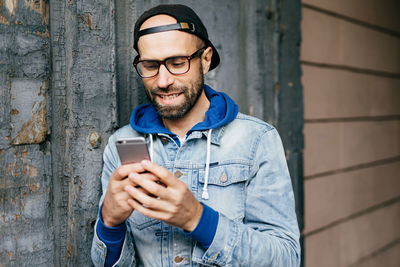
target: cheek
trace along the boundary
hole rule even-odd
[[[155,83],[152,79],[151,81],[147,80],[148,81],[142,80],[146,93],[149,94],[152,89],[157,88],[156,81]]]
[[[142,82],[146,90],[147,90],[152,87],[152,83],[154,82],[152,82],[148,79],[142,79]]]
[[[145,92],[147,96],[149,99],[149,100],[153,101],[151,100],[155,97],[151,94],[151,89],[150,91],[151,87],[148,85],[144,84],[144,86]]]

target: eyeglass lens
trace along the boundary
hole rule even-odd
[[[164,61],[164,64],[169,72],[173,74],[182,74],[188,71],[189,69],[189,59],[186,57],[181,56],[183,57],[175,57],[169,58]],[[151,77],[157,75],[159,68],[161,64],[159,61],[146,60],[144,61],[138,62],[137,67],[137,69],[139,73],[142,77]]]
[[[206,46],[194,52],[191,56],[180,56],[172,57],[168,58],[163,61],[153,60],[145,60],[134,63],[136,69],[139,75],[144,78],[149,78],[153,77],[157,75],[159,71],[160,65],[163,64],[171,74],[178,75],[183,74],[188,72],[190,68],[190,60],[196,57],[200,57],[203,52],[206,48]]]

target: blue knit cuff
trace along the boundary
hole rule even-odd
[[[218,223],[219,216],[218,212],[214,210],[208,206],[203,203],[203,209],[202,214],[200,220],[198,224],[194,230],[187,234],[199,242],[202,247],[206,249],[210,246],[214,238],[216,231]]]
[[[97,226],[97,233],[99,237],[106,245],[111,244],[119,243],[123,243],[125,236],[126,230],[127,228],[125,222],[115,227],[109,227],[105,225],[103,221],[101,215],[101,211],[102,207],[101,205],[99,212],[99,220]]]

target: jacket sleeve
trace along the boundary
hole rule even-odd
[[[115,145],[115,139],[114,135],[109,138],[108,143],[104,151],[103,156],[103,162],[104,162],[101,180],[102,188],[102,195],[99,204],[100,208],[104,199],[108,184],[110,176],[114,171],[120,164]],[[121,253],[118,260],[113,266],[135,266],[135,256],[134,243],[131,232],[128,227],[126,232],[124,241]],[[99,219],[98,217],[96,224],[94,228],[94,235],[91,250],[91,255],[92,261],[95,266],[104,266],[105,261],[107,254],[107,247],[103,241],[99,237],[97,231],[97,226]]]
[[[134,253],[133,241],[129,231],[126,231],[125,237],[121,253],[119,258],[116,263],[114,263],[113,267],[126,266],[135,266]],[[104,242],[102,242],[98,236],[97,231],[95,230],[94,237],[92,242],[91,255],[93,264],[97,267],[101,267],[105,266],[105,262],[107,254],[107,248]],[[97,225],[98,221],[97,220],[95,228],[97,230]]]
[[[299,231],[295,211],[294,195],[281,140],[275,129],[270,129],[261,135],[253,147],[254,153],[253,157],[254,163],[250,176],[246,184],[246,193],[245,212],[243,221],[237,221],[230,219],[220,212],[218,224],[214,239],[209,248],[205,250],[201,246],[196,246],[193,253],[193,261],[204,265],[231,266],[300,266],[300,258]]]

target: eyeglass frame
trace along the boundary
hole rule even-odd
[[[207,47],[208,46],[206,46],[199,49],[192,54],[188,56],[174,56],[166,58],[163,60],[137,60],[139,59],[139,55],[137,55],[133,63],[134,66],[136,71],[141,78],[152,78],[158,75],[161,65],[164,65],[168,72],[172,74],[173,75],[182,75],[187,73],[190,69],[190,64],[191,60],[197,57],[201,57],[204,51]],[[173,59],[176,58],[186,58],[188,61],[188,68],[185,72],[181,73],[174,73],[170,71],[166,63],[167,60]],[[157,62],[158,66],[157,71],[155,75],[149,76],[146,77],[141,75],[138,69],[137,65],[142,62]]]

